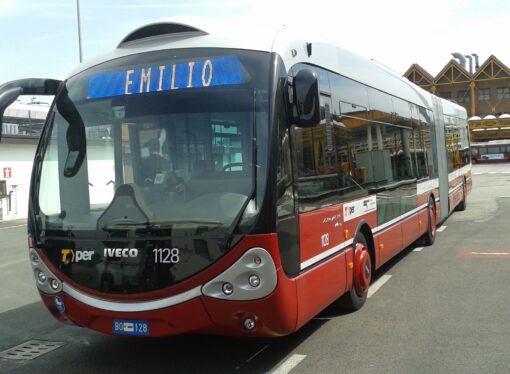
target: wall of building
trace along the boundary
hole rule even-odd
[[[0,145],[0,181],[5,181],[6,185],[6,191],[10,196],[10,204],[8,198],[0,198],[0,220],[7,220],[18,219],[27,217],[30,180],[34,156],[35,156],[36,144],[6,144],[2,142]]]

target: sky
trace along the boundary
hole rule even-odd
[[[233,33],[239,24],[255,24],[254,29],[268,25],[286,25],[318,31],[339,45],[367,58],[375,60],[402,76],[413,63],[417,63],[435,77],[452,58],[451,51],[465,54],[478,53],[482,64],[491,54],[510,67],[510,49],[507,44],[508,26],[510,22],[510,0],[428,0],[424,1],[402,0],[315,0],[311,1],[263,0],[79,0],[83,61],[90,59],[114,49],[123,37],[139,26],[167,17],[180,16],[197,16],[210,18],[232,27]],[[0,84],[11,80],[30,77],[63,79],[79,64],[77,0],[0,0]]]

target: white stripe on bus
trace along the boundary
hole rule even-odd
[[[202,295],[201,291],[202,285],[199,286],[185,292],[165,298],[142,302],[112,301],[104,300],[91,295],[87,294],[72,287],[67,283],[63,283],[63,291],[75,299],[87,305],[104,310],[118,312],[139,312],[155,310],[164,308],[182,303]]]
[[[327,257],[328,257],[348,247],[353,244],[354,239],[350,239],[333,247],[301,263],[301,265],[300,269],[303,270],[320,261]]]

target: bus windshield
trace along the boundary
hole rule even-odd
[[[43,143],[43,160],[39,168],[39,182],[35,192],[37,199],[37,213],[43,229],[54,230],[110,233],[117,230],[152,230],[178,228],[203,232],[229,231],[236,223],[247,226],[256,217],[265,188],[268,129],[268,113],[269,53],[216,49],[195,49],[151,52],[117,59],[94,67],[69,79],[56,101]]]

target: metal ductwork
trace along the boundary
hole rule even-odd
[[[480,68],[479,61],[479,57],[476,53],[472,53],[471,56],[473,56],[475,60],[475,71],[476,71]]]
[[[466,69],[466,61],[465,57],[461,53],[455,52],[450,54],[455,58],[458,59],[461,66],[465,69]]]
[[[472,74],[473,74],[473,57],[470,55],[465,55],[464,57],[468,59],[469,61],[469,73]]]

